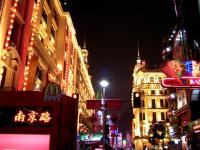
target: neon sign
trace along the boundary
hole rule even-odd
[[[26,114],[21,110],[17,111],[19,112],[14,116],[14,121],[17,122],[26,122],[26,121],[30,123],[33,123],[38,121],[40,122],[49,123],[49,122],[52,118],[50,117],[50,113],[48,111],[39,113],[35,111],[30,111],[30,112]]]
[[[13,106],[3,106],[5,107],[0,107],[0,127],[53,127],[54,117],[53,119],[54,114],[53,107],[49,106],[44,106],[40,107],[32,106],[23,107]]]
[[[169,63],[171,67],[172,65],[173,70],[176,72],[182,72],[183,70],[183,69],[179,61],[170,61]]]
[[[88,134],[86,133],[81,133],[80,136],[80,141],[101,141],[102,135],[101,133]]]
[[[195,62],[190,60],[189,61],[185,61],[181,62],[179,61],[173,60],[168,63],[172,66],[172,68],[176,73],[178,76],[187,75],[192,75],[193,71],[193,67],[196,65],[192,62]]]
[[[187,76],[200,77],[200,63],[196,61],[190,60],[186,61],[173,60],[169,61],[163,66],[162,65],[160,69],[169,76],[174,78],[178,77],[177,79],[183,76]]]
[[[192,73],[193,69],[192,61],[186,61],[185,64],[185,71],[189,73]]]
[[[185,76],[181,77],[181,79],[182,83],[180,83],[174,78],[166,78],[162,80],[162,86],[168,88],[173,87],[180,88],[178,87],[183,88],[200,88],[200,77],[183,77]]]

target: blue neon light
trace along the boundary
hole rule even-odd
[[[189,73],[192,73],[193,70],[192,61],[186,61],[185,64],[185,71]]]

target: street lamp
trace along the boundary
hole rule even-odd
[[[105,150],[106,144],[105,139],[106,141],[106,136],[107,136],[105,132],[106,118],[106,113],[105,98],[105,89],[109,84],[109,82],[105,80],[102,80],[100,83],[100,84],[103,89],[103,93],[101,101],[102,109],[103,121],[102,125],[103,123],[103,149]]]
[[[103,98],[101,99],[105,99],[105,89],[109,84],[110,83],[106,80],[102,80],[100,83],[100,84],[103,88]]]

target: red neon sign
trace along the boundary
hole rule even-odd
[[[162,80],[162,86],[168,88],[173,87],[180,88],[178,87],[183,88],[200,88],[200,77],[185,77],[187,76],[183,77],[185,76],[181,77],[181,79],[182,83],[181,83],[174,78],[166,78]]]
[[[105,99],[104,102],[105,100],[106,109],[119,109],[121,106],[121,100],[119,99]],[[87,100],[87,101],[86,105],[87,109],[101,109],[102,107],[102,103],[101,105],[102,101],[103,100]]]

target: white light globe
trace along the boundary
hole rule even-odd
[[[104,88],[108,86],[109,84],[109,82],[105,80],[102,80],[100,83],[100,85]]]

